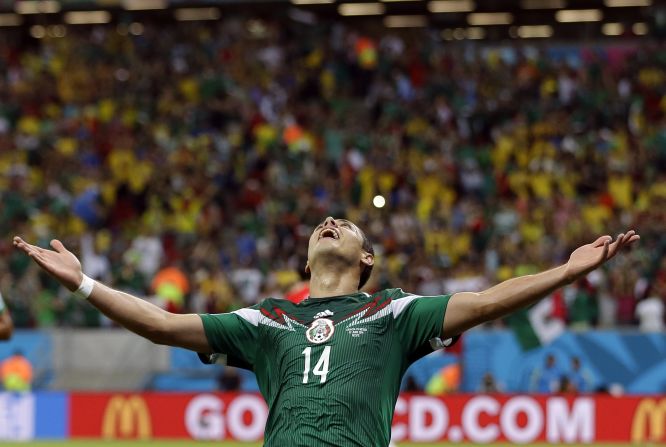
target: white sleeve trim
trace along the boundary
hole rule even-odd
[[[391,307],[393,314],[395,320],[414,300],[422,297],[418,295],[410,295],[403,298],[395,299],[391,301]]]
[[[437,350],[449,347],[453,344],[454,338],[443,339],[439,337],[435,337],[435,338],[429,340],[430,345],[433,350]]]
[[[242,318],[254,326],[258,326],[261,314],[259,310],[247,308],[243,308],[232,312],[231,313],[235,314]]]

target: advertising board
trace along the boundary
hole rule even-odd
[[[542,442],[555,444],[605,442],[666,442],[666,400],[653,397],[570,396],[494,395],[458,395],[441,397],[413,394],[402,394],[397,401],[392,433],[394,441],[429,442],[439,441],[485,443],[499,442],[522,443]],[[70,420],[69,433],[70,437],[124,439],[179,438],[206,440],[225,440],[256,441],[261,439],[268,412],[263,399],[256,394],[218,393],[193,394],[189,393],[97,394],[74,394],[70,396]]]

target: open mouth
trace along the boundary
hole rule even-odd
[[[335,229],[331,228],[327,228],[323,230],[320,233],[319,239],[328,238],[336,239],[336,241],[340,237],[338,233]]]

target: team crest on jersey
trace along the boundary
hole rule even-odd
[[[335,330],[334,324],[332,320],[324,318],[319,318],[312,322],[310,326],[306,331],[306,336],[307,340],[313,343],[318,344],[323,343],[329,340],[332,336]]]

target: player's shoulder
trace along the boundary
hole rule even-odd
[[[283,298],[268,297],[262,300],[254,307],[258,310],[260,314],[269,318],[274,319],[282,320],[283,316],[288,316],[293,320],[300,321],[303,312],[302,305]]]
[[[223,314],[212,314],[215,315],[235,315],[247,319],[246,316],[253,316],[252,319],[256,319],[260,314],[265,314],[267,310],[269,311],[275,308],[280,308],[284,304],[289,303],[289,301],[275,298],[265,298],[254,304],[249,306],[240,308]]]
[[[264,309],[272,309],[276,308],[285,309],[290,309],[296,306],[294,303],[286,299],[272,297],[268,297],[263,299],[253,307],[259,310]]]
[[[266,326],[269,319],[284,325],[287,317],[295,322],[300,320],[295,314],[293,308],[294,304],[288,300],[275,298],[266,298],[253,305],[235,310],[225,315],[234,315],[239,318],[256,326]],[[275,325],[269,322],[268,326]]]
[[[388,289],[384,291],[390,299],[391,308],[394,316],[396,318],[417,302],[422,303],[428,303],[434,305],[439,305],[442,299],[448,300],[451,295],[429,296],[424,296],[407,292],[400,288],[395,288],[393,289]]]
[[[391,313],[396,316],[404,310],[415,298],[419,298],[419,296],[405,292],[400,288],[388,288],[376,292],[368,296],[368,301],[362,308],[377,309],[389,308]]]
[[[390,288],[384,290],[380,292],[383,296],[393,301],[397,301],[404,300],[410,301],[417,298],[420,298],[420,296],[412,293],[406,292],[401,288]]]

